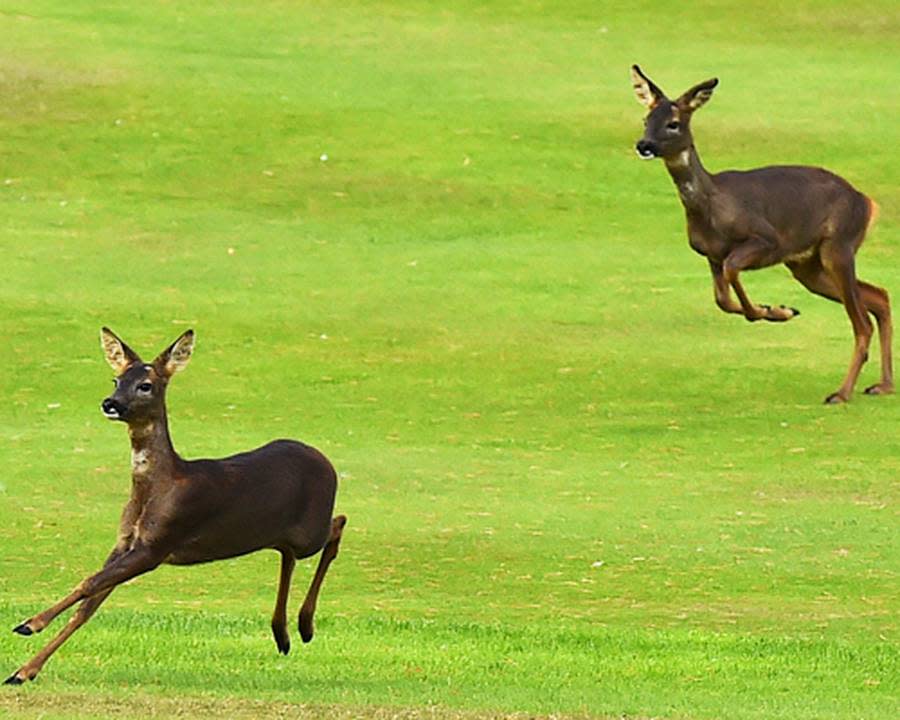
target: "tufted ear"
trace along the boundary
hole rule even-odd
[[[701,107],[712,97],[713,91],[718,83],[718,78],[712,78],[693,87],[684,93],[676,102],[678,106],[692,112]]]
[[[153,361],[153,365],[159,375],[166,377],[170,377],[185,368],[190,359],[194,346],[194,330],[188,329]]]
[[[107,327],[103,327],[100,334],[101,342],[101,346],[107,361],[114,370],[117,375],[121,375],[129,367],[133,364],[141,361],[138,355]]]
[[[648,109],[648,111],[653,109],[659,102],[666,99],[664,92],[658,87],[647,77],[642,72],[638,65],[631,66],[631,78],[633,87],[638,101]]]

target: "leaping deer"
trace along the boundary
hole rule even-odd
[[[15,632],[27,636],[40,632],[63,611],[80,602],[80,606],[58,635],[5,682],[14,686],[35,678],[51,655],[91,616],[117,586],[162,564],[187,565],[235,557],[269,547],[281,552],[281,574],[271,626],[278,650],[286,655],[290,648],[286,612],[290,580],[297,559],[323,552],[299,615],[299,631],[304,643],[312,639],[314,612],[322,580],[338,551],[346,516],[332,517],[337,481],[332,464],[317,450],[294,440],[276,440],[260,448],[218,460],[183,460],[173,449],[167,425],[165,394],[170,378],[188,364],[194,345],[194,333],[189,329],[148,365],[109,329],[103,328],[100,339],[107,360],[116,373],[114,393],[100,404],[107,418],[127,423],[132,449],[132,495],[122,514],[117,543],[100,571],[84,580],[63,600],[14,628]]]
[[[871,313],[877,322],[881,354],[881,381],[865,390],[868,395],[893,393],[891,346],[892,326],[888,292],[855,278],[855,255],[877,214],[877,205],[842,178],[822,168],[799,166],[774,166],[745,171],[726,171],[711,175],[703,167],[693,141],[690,124],[693,113],[710,99],[719,80],[715,78],[696,85],[672,102],[635,64],[630,71],[637,100],[646,107],[645,132],[635,149],[643,159],[662,158],[676,186],[687,216],[687,228],[691,248],[707,258],[712,273],[716,305],[725,312],[743,315],[748,320],[787,321],[799,314],[799,310],[752,303],[739,280],[739,272],[784,263],[800,283],[813,293],[844,304],[856,339],[848,373],[839,389],[826,397],[826,404],[849,401],[862,366],[866,362],[873,329],[867,313]],[[733,288],[739,302],[730,295]]]

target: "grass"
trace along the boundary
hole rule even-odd
[[[851,334],[843,309],[808,294],[780,268],[745,276],[753,298],[800,307],[804,315],[784,326],[747,324],[716,310],[705,263],[686,246],[681,207],[663,168],[633,158],[642,112],[632,97],[626,68],[636,61],[671,94],[715,74],[722,82],[693,125],[700,152],[711,170],[784,162],[827,165],[879,200],[882,220],[859,254],[859,275],[897,293],[900,177],[890,149],[898,145],[894,83],[900,12],[889,2],[850,12],[843,3],[768,5],[709,2],[678,9],[649,2],[606,8],[587,3],[254,3],[1,2],[2,131],[0,328],[7,353],[0,379],[0,622],[13,626],[63,595],[106,556],[128,488],[128,447],[123,428],[102,420],[97,407],[110,385],[96,333],[106,323],[149,357],[191,324],[199,334],[195,358],[168,394],[173,440],[185,457],[222,456],[278,436],[298,437],[325,450],[342,474],[337,508],[351,519],[320,603],[315,642],[279,658],[267,630],[278,569],[274,552],[198,568],[164,568],[121,589],[28,687],[0,692],[0,711],[13,717],[234,716],[501,717],[527,715],[694,719],[891,717],[898,707],[897,399],[856,397],[846,407],[822,407],[850,360]],[[13,672],[41,643],[2,633],[0,658]],[[872,362],[860,385],[878,377]]]

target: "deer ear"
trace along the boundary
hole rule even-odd
[[[194,347],[194,331],[189,329],[184,333],[155,359],[153,364],[158,373],[167,377],[171,376],[185,368],[189,361]]]
[[[718,85],[718,78],[713,78],[691,88],[682,95],[675,103],[691,112],[703,106],[712,96],[714,88]]]
[[[130,348],[107,327],[103,327],[100,334],[101,340],[101,344],[106,360],[118,375],[121,375],[128,367],[137,362],[141,362],[139,356]]]
[[[638,101],[650,111],[661,101],[665,99],[665,95],[662,90],[655,85],[649,78],[644,75],[638,65],[631,66],[631,78],[633,87]]]

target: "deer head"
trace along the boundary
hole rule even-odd
[[[714,89],[718,83],[718,79],[714,78],[694,86],[674,101],[670,101],[661,89],[645,76],[637,65],[633,65],[631,69],[632,82],[638,101],[649,111],[644,121],[645,127],[644,136],[636,143],[636,149],[640,157],[645,159],[674,157],[687,150],[694,144],[690,129],[690,122],[693,112],[703,106],[711,97]]]
[[[114,393],[102,401],[101,408],[107,419],[126,421],[129,425],[150,422],[165,415],[165,392],[169,379],[188,364],[194,345],[194,333],[189,329],[167,348],[151,364],[145,364],[135,352],[109,329],[105,327],[101,331],[101,344],[107,361],[116,373]]]

